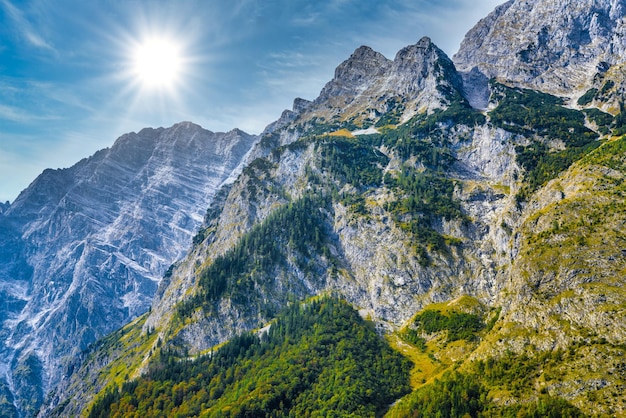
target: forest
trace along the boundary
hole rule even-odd
[[[514,133],[533,138],[528,145],[519,145],[515,147],[517,161],[525,171],[525,184],[518,194],[518,200],[527,200],[530,194],[565,170],[573,163],[599,146],[598,134],[585,126],[586,114],[598,125],[600,131],[608,132],[608,125],[613,122],[611,116],[596,109],[585,113],[580,111],[564,107],[564,100],[548,94],[526,89],[515,89],[496,83],[492,85],[494,92],[491,98],[499,103],[496,108],[489,113],[490,120],[493,125]],[[555,142],[561,142],[563,146],[555,148]]]
[[[338,416],[373,417],[386,410],[391,403],[410,391],[408,375],[412,363],[392,349],[376,332],[372,324],[362,319],[354,309],[344,301],[331,297],[322,297],[299,304],[294,304],[281,313],[267,330],[239,335],[212,352],[194,359],[163,350],[144,377],[123,384],[121,388],[108,390],[92,407],[89,414],[90,418],[105,417],[199,416],[206,417],[316,417]]]
[[[263,285],[263,278],[274,270],[277,265],[285,265],[287,252],[294,254],[297,261],[302,269],[307,269],[307,259],[316,254],[322,254],[330,258],[323,215],[320,209],[329,203],[321,196],[307,195],[302,198],[287,204],[271,213],[264,221],[254,226],[251,231],[244,235],[233,248],[217,258],[200,272],[199,277],[198,290],[196,294],[178,306],[178,314],[183,318],[188,317],[199,305],[207,312],[213,312],[215,302],[225,295],[244,303],[256,284]],[[272,310],[271,306],[265,308]]]
[[[585,416],[580,410],[561,398],[544,395],[528,402],[505,406],[494,403],[490,397],[488,388],[482,383],[480,376],[453,371],[444,373],[442,377],[434,380],[432,384],[425,385],[402,400],[388,415],[392,418],[429,418],[433,417],[448,418],[462,417],[481,418],[577,418]]]

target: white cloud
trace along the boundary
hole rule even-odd
[[[76,114],[76,111],[87,112],[93,112],[97,111],[86,99],[87,95],[76,86],[71,87],[61,83],[57,84],[32,80],[0,77],[0,118],[9,121],[26,125],[39,122],[67,120],[70,114]]]
[[[54,116],[48,115],[42,115],[30,112],[30,111],[15,107],[0,104],[0,119],[9,120],[7,121],[22,123],[37,122],[55,120],[60,118]]]
[[[321,16],[321,14],[317,12],[313,12],[315,13],[310,13],[305,16],[297,16],[292,19],[291,22],[294,26],[302,26],[300,27],[312,26],[316,24]]]
[[[0,0],[0,4],[12,21],[20,37],[21,37],[28,43],[38,48],[56,52],[55,48],[50,44],[37,32],[26,18],[20,9],[15,6],[8,0]]]

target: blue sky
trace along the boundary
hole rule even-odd
[[[212,131],[227,131],[236,127],[251,133],[259,133],[298,97],[314,99],[333,74],[334,68],[361,45],[368,45],[391,59],[401,47],[417,42],[425,34],[451,56],[456,52],[464,33],[504,0],[223,0],[0,0],[0,201],[13,200],[43,169],[68,167],[99,149],[110,146],[121,134],[147,127],[169,126],[182,120],[190,120]],[[133,65],[138,46],[153,38],[167,39],[176,45],[181,63],[176,79],[167,85],[147,86],[139,80]]]

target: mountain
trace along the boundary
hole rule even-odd
[[[326,411],[342,415],[387,416],[625,416],[626,268],[625,204],[626,152],[622,40],[624,17],[623,1],[514,0],[502,5],[470,31],[452,60],[426,37],[400,51],[392,61],[367,47],[357,48],[313,101],[298,99],[256,141],[237,179],[219,188],[188,253],[166,272],[148,312],[94,344],[69,362],[38,415],[43,416],[176,416],[284,416]],[[391,347],[413,362],[411,371],[388,351]]]
[[[292,130],[281,129],[281,143],[290,142],[314,126],[319,131],[344,128],[352,130],[359,126],[394,124],[408,120],[416,114],[443,108],[462,90],[462,81],[449,57],[426,36],[414,45],[408,46],[399,51],[393,61],[366,46],[361,46],[345,61],[336,68],[334,77],[323,89],[318,98],[311,102],[303,99],[295,99],[293,111],[286,111],[279,120],[269,125],[263,134],[268,134],[290,125]],[[381,115],[387,116],[381,119]]]
[[[459,71],[468,72],[476,68],[488,78],[496,78],[519,86],[541,90],[553,94],[571,96],[577,94],[580,90],[589,88],[595,77],[600,76],[614,66],[622,64],[626,46],[623,39],[626,34],[626,27],[623,20],[626,13],[626,2],[622,0],[587,0],[525,1],[510,0],[497,8],[468,32],[453,60]]]
[[[213,133],[191,123],[184,122],[167,129],[147,129],[120,137],[111,148],[105,149],[67,169],[44,171],[0,216],[0,260],[0,291],[2,295],[1,362],[3,385],[10,390],[19,411],[30,414],[39,407],[45,393],[57,382],[65,363],[98,339],[147,311],[160,281],[170,265],[184,255],[203,220],[206,209],[220,186],[237,172],[239,165],[257,138],[237,130],[226,133]]]

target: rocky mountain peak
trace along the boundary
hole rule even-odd
[[[397,53],[393,63],[393,67],[392,72],[397,79],[400,85],[404,84],[406,89],[406,94],[419,94],[419,90],[423,90],[424,86],[423,81],[428,78],[434,76],[440,80],[444,80],[455,88],[460,89],[462,84],[459,76],[451,59],[427,37],[423,37],[415,44],[403,48]]]
[[[176,136],[180,134],[192,133],[202,131],[212,134],[215,133],[211,131],[203,129],[202,127],[192,122],[188,121],[184,121],[175,124],[170,128],[168,129],[170,137]]]
[[[311,101],[301,98],[297,98],[295,99],[294,99],[292,111],[295,113],[301,113],[309,107],[312,103]]]
[[[291,123],[302,126],[312,121],[316,123],[341,120],[358,129],[367,129],[375,124],[385,115],[397,122],[406,121],[417,113],[426,112],[445,107],[450,101],[452,96],[459,97],[463,95],[461,78],[450,58],[427,37],[423,37],[416,44],[408,46],[399,51],[392,61],[367,46],[362,46],[356,49],[353,54],[336,68],[334,78],[324,86],[320,94],[313,102],[295,100],[293,111],[285,111],[279,120],[266,128],[264,134],[270,133]],[[295,140],[298,135],[281,135],[281,144]]]
[[[362,45],[355,50],[351,56],[337,67],[335,71],[335,79],[344,79],[356,76],[363,76],[365,77],[372,76],[383,73],[386,67],[390,65],[390,60],[380,53],[368,46]],[[372,67],[378,67],[375,69]]]
[[[258,138],[239,130],[216,134],[190,122],[182,122],[169,128],[147,129],[121,136],[111,148],[104,149],[66,169],[44,171],[0,217],[0,241],[11,244],[0,246],[0,295],[9,302],[0,311],[4,319],[0,325],[0,370],[5,371],[0,378],[0,390],[10,385],[19,410],[27,393],[36,393],[34,404],[59,374],[64,360],[75,355],[101,336],[115,329],[148,309],[159,282],[169,266],[184,255],[199,227],[218,187],[241,169],[240,163]],[[23,385],[24,373],[41,376]]]
[[[591,85],[594,76],[620,62],[626,50],[625,0],[578,0],[544,1],[512,0],[497,8],[469,31],[462,43],[459,52],[453,57],[458,70],[467,72],[476,66],[487,78],[496,77],[502,81],[557,94],[562,94],[583,89]]]
[[[385,74],[392,62],[379,53],[367,46],[361,46],[355,50],[353,54],[336,68],[333,80],[327,84],[320,96],[325,97],[337,95],[354,94],[377,78]]]
[[[430,38],[425,36],[420,39],[416,44],[407,46],[398,51],[394,59],[394,64],[398,67],[410,67],[417,60],[426,56],[430,50],[435,50],[445,55],[432,41]]]

